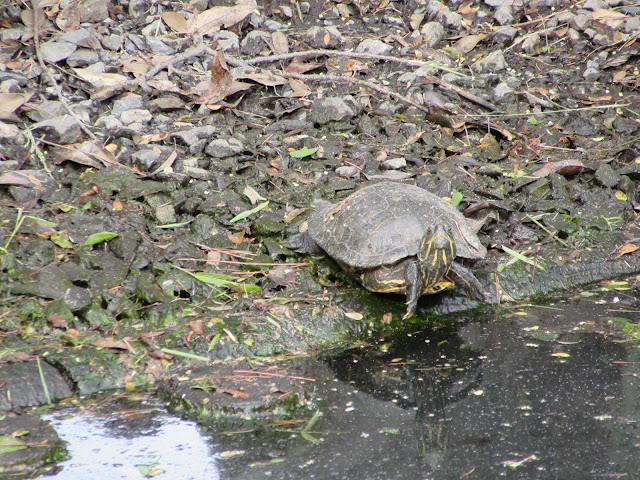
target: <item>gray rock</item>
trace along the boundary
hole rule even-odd
[[[582,8],[586,10],[590,10],[594,11],[600,9],[607,8],[607,4],[602,0],[587,0],[582,4]]]
[[[166,204],[158,207],[154,209],[153,213],[155,217],[159,224],[169,224],[177,222],[177,218],[174,206],[170,204]]]
[[[343,40],[342,35],[338,29],[329,25],[328,27],[313,27],[307,30],[303,37],[309,45],[315,48],[334,48],[342,44]],[[325,43],[325,39],[329,39],[327,43]]]
[[[514,19],[513,11],[511,5],[507,3],[504,3],[498,7],[494,13],[494,19],[501,25],[505,25],[513,23]]]
[[[116,34],[112,34],[107,36],[102,37],[102,43],[103,47],[109,50],[118,50],[122,47],[123,43],[123,36]]]
[[[500,82],[494,89],[492,93],[494,98],[497,100],[502,100],[504,97],[513,93],[513,89],[506,83],[504,82]]]
[[[624,32],[627,33],[634,33],[640,31],[640,16],[639,17],[638,15],[627,18],[624,25]]]
[[[69,115],[61,115],[63,116],[53,118],[36,123],[31,126],[31,130],[43,128],[51,137],[49,139],[57,142],[63,144],[75,143],[80,135],[81,134],[81,130],[75,119]]]
[[[244,145],[237,139],[232,137],[228,139],[217,139],[210,142],[204,151],[209,155],[215,158],[223,158],[239,154],[244,150]]]
[[[367,53],[377,55],[386,55],[390,54],[393,49],[393,47],[379,40],[371,39],[365,39],[355,48],[356,52],[361,53]]]
[[[216,133],[216,129],[213,126],[207,125],[206,126],[196,127],[172,133],[171,136],[179,138],[187,145],[191,154],[200,153],[205,147],[209,141],[210,138]]]
[[[81,2],[81,7],[77,10],[79,14],[79,19],[81,23],[88,22],[90,23],[95,22],[101,22],[109,18],[109,14],[108,9],[112,2],[111,0],[85,0]]]
[[[136,53],[138,51],[144,51],[146,46],[144,39],[142,36],[134,34],[130,34],[125,37],[125,48],[128,52],[132,53]]]
[[[88,289],[77,287],[71,287],[66,290],[63,297],[64,304],[73,312],[76,312],[88,306],[91,302],[91,296],[87,290]]]
[[[587,67],[589,68],[586,68],[582,75],[584,79],[591,82],[597,80],[600,76],[600,70],[596,68],[592,67]]]
[[[172,55],[175,53],[175,49],[167,44],[157,37],[153,36],[147,36],[146,39],[147,45],[154,55]]]
[[[152,0],[129,0],[129,15],[135,18],[141,17],[147,12],[148,12],[152,5]]]
[[[498,72],[506,69],[507,65],[502,50],[496,50],[477,62],[472,68],[477,72]]]
[[[421,28],[420,32],[424,38],[424,43],[427,47],[432,48],[440,42],[444,36],[445,32],[444,28],[440,22],[426,22]]]
[[[238,35],[230,31],[225,30],[218,32],[213,36],[215,40],[217,40],[219,48],[226,52],[238,52],[240,49],[240,41]]]
[[[27,31],[27,28],[10,28],[6,29],[0,29],[0,40],[4,42],[8,40],[20,41],[20,40]]]
[[[527,36],[522,43],[521,47],[523,51],[530,55],[536,55],[541,52],[540,43],[541,39],[539,33],[534,33]]]
[[[43,57],[46,62],[57,63],[67,58],[77,49],[77,45],[72,43],[60,40],[51,40],[41,45],[41,52]]]
[[[150,111],[145,109],[131,109],[126,111],[125,111],[120,114],[120,121],[125,125],[129,126],[130,128],[134,128],[132,125],[134,122],[143,124],[150,122],[153,117]]]
[[[622,176],[616,172],[609,163],[604,163],[596,170],[595,175],[596,180],[604,186],[610,188],[617,186]]]
[[[118,115],[128,110],[135,109],[139,109],[143,107],[143,100],[141,96],[133,93],[127,93],[121,98],[117,100],[113,103],[112,113],[115,115]]]
[[[325,97],[314,101],[311,108],[312,119],[314,123],[323,125],[332,122],[339,122],[349,120],[355,116],[356,112],[351,108],[347,104],[341,97]]]
[[[76,44],[77,46],[82,47],[93,49],[97,49],[101,48],[100,44],[99,37],[94,31],[86,28],[82,28],[77,30],[70,32],[64,34],[61,38],[65,41]]]
[[[398,158],[388,159],[382,162],[382,165],[385,169],[390,170],[397,170],[403,168],[405,168],[407,165],[406,159],[403,157],[396,157]]]
[[[518,33],[518,29],[514,27],[510,26],[504,26],[497,29],[494,33],[494,38],[498,38],[498,41],[511,41],[515,38]]]
[[[121,121],[113,115],[106,115],[99,117],[96,121],[96,127],[100,128],[104,133],[114,134],[122,129],[123,125]]]
[[[143,166],[144,168],[149,169],[159,160],[161,156],[161,152],[159,150],[150,148],[144,148],[134,152],[131,156],[133,161],[139,165]]]
[[[20,133],[20,129],[16,126],[12,124],[5,123],[0,121],[0,139],[7,140],[17,138]]]
[[[359,177],[360,172],[358,168],[351,166],[343,166],[336,168],[335,173],[339,176],[347,178],[355,178]]]
[[[590,17],[588,15],[584,14],[576,14],[569,22],[569,26],[574,29],[580,31],[584,29],[589,22],[590,21]]]
[[[264,51],[269,51],[269,43],[271,39],[271,35],[266,32],[257,30],[253,30],[247,34],[244,38],[241,43],[241,48],[243,53],[254,55],[258,54]]]
[[[69,66],[74,67],[83,67],[97,63],[100,60],[98,54],[93,50],[85,48],[79,48],[68,57],[66,61]]]

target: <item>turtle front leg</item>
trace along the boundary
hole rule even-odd
[[[407,310],[403,318],[403,320],[412,316],[416,309],[418,301],[422,293],[424,285],[424,280],[421,275],[419,264],[416,260],[410,260],[405,262],[405,270],[406,300]]]
[[[458,263],[454,262],[449,270],[448,277],[459,287],[463,288],[466,294],[472,299],[481,302],[485,302],[492,303],[488,295],[484,290],[481,284],[469,269]]]

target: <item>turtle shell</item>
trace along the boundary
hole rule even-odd
[[[437,196],[419,187],[391,182],[385,182],[371,185],[357,191],[337,204],[323,205],[312,214],[308,222],[308,230],[311,237],[325,252],[340,262],[353,268],[369,268],[393,263],[401,259],[417,255],[421,240],[428,228],[440,224],[448,228],[454,240],[457,256],[472,259],[484,258],[486,250],[459,211]]]

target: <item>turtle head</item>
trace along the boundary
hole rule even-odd
[[[430,290],[439,283],[446,280],[446,276],[456,255],[455,243],[450,231],[443,224],[439,224],[432,227],[428,228],[422,239],[418,253],[418,261],[421,274],[423,278],[423,291]]]

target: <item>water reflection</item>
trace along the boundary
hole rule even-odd
[[[617,341],[598,331],[599,319],[607,313],[587,304],[555,309],[530,308],[526,313],[466,324],[453,334],[440,335],[429,332],[414,335],[406,341],[394,343],[383,353],[373,349],[356,349],[329,360],[324,366],[311,365],[305,376],[315,376],[323,417],[313,428],[324,441],[316,445],[299,437],[275,440],[257,444],[255,433],[244,438],[217,439],[221,446],[251,450],[252,463],[221,463],[222,477],[231,479],[294,478],[394,479],[593,478],[637,478],[640,467],[640,387],[638,368],[640,354],[636,345]],[[277,457],[280,463],[267,462]]]
[[[57,474],[42,478],[60,480],[97,479],[102,478],[135,480],[149,478],[168,479],[214,480],[220,478],[216,463],[205,439],[193,422],[181,420],[153,407],[146,408],[138,404],[126,409],[120,404],[110,404],[109,411],[81,410],[71,408],[47,416],[62,439],[66,442],[71,459],[61,463]]]
[[[90,478],[143,479],[139,465],[154,465],[165,471],[154,478],[255,480],[262,479],[437,480],[482,479],[555,479],[638,478],[640,467],[640,350],[635,342],[621,342],[606,333],[606,317],[612,314],[602,305],[583,303],[531,308],[461,325],[444,333],[424,331],[390,343],[385,347],[358,348],[321,361],[312,358],[290,372],[315,379],[312,396],[321,417],[305,435],[296,434],[308,419],[302,413],[298,423],[275,422],[255,428],[239,429],[221,424],[202,429],[152,408],[147,410],[119,408],[109,411],[92,411],[67,417],[57,414],[51,420],[61,437],[68,442],[72,457],[53,478],[66,480]]]

